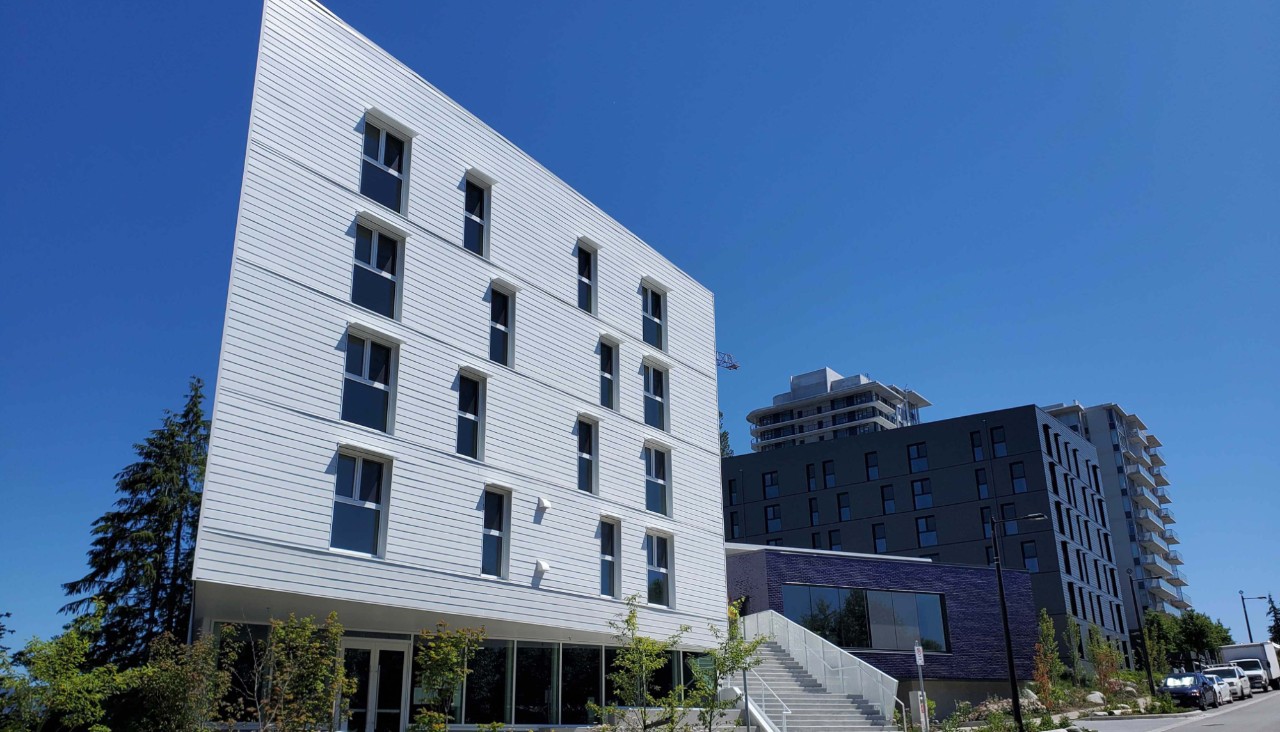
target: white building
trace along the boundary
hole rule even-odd
[[[1116,554],[1116,565],[1126,573],[1120,582],[1125,602],[1125,612],[1129,627],[1138,627],[1128,575],[1132,571],[1138,606],[1176,615],[1191,607],[1190,595],[1184,590],[1189,581],[1182,569],[1183,561],[1180,551],[1174,548],[1181,542],[1175,529],[1176,516],[1168,506],[1173,500],[1167,488],[1170,484],[1161,442],[1140,417],[1112,402],[1086,407],[1077,404],[1055,404],[1044,409],[1094,444],[1101,462],[1108,450],[1113,454],[1114,468],[1103,468],[1102,473]]]
[[[769,406],[754,410],[746,416],[751,426],[752,450],[759,452],[795,445],[913,425],[920,422],[919,409],[932,404],[915,391],[873,380],[867,373],[844,377],[828,367],[790,377],[790,391],[775,396]]]
[[[607,622],[624,611],[623,597],[639,594],[643,632],[660,637],[688,624],[691,648],[709,643],[708,623],[724,624],[726,592],[720,504],[713,295],[504,138],[318,4],[304,0],[266,0],[214,408],[211,444],[194,571],[196,629],[336,610],[347,629],[347,663],[370,680],[366,697],[352,700],[351,730],[403,729],[410,713],[411,634],[442,619],[454,626],[485,626],[490,638],[464,693],[463,721],[532,725],[587,723],[587,701],[602,702]]]

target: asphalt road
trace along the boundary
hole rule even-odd
[[[1265,694],[1255,693],[1254,699],[1235,702],[1204,713],[1196,712],[1193,716],[1171,719],[1086,718],[1076,722],[1084,728],[1097,730],[1101,732],[1164,732],[1171,729],[1180,732],[1280,732],[1280,692],[1273,691]]]

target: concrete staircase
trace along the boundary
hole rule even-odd
[[[873,706],[860,697],[839,695],[830,692],[809,674],[777,643],[770,641],[762,645],[759,653],[762,662],[747,679],[752,704],[763,710],[779,732],[785,728],[786,732],[810,732],[885,731],[894,729],[890,721],[878,716]],[[760,681],[767,685],[773,693],[760,687]],[[790,709],[790,714],[783,714],[783,704]]]

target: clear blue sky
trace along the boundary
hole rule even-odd
[[[1190,588],[1198,607],[1245,635],[1236,591],[1280,594],[1278,556],[1276,271],[1280,268],[1280,5],[1273,3],[805,3],[595,3],[368,3],[334,0],[332,8],[710,287],[717,294],[719,341],[744,367],[721,377],[721,403],[737,450],[749,449],[743,415],[785,388],[788,375],[827,365],[911,386],[934,401],[929,420],[1026,403],[1117,401],[1141,414],[1165,442]],[[113,477],[166,407],[179,407],[188,375],[214,377],[245,140],[260,8],[256,3],[43,3],[5,3],[0,12],[0,142],[6,353],[0,364],[0,605],[22,637],[58,630],[59,583],[81,576],[90,522],[112,502]]]

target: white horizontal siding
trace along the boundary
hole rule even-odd
[[[675,609],[646,612],[655,632],[723,620],[725,603],[714,357],[714,305],[710,293],[531,159],[376,47],[306,0],[267,0],[222,350],[195,575],[196,580],[603,632],[619,603],[598,597],[598,521],[603,513],[622,520],[622,592],[645,594],[643,537],[650,527],[674,535]],[[328,550],[337,445],[355,443],[394,456],[384,554],[377,558],[354,557]],[[386,434],[340,421],[345,335],[350,321],[366,324],[398,340],[392,431]],[[349,303],[356,221],[364,209],[409,234],[403,246],[401,316],[394,322]],[[419,133],[412,141],[407,216],[384,210],[358,194],[362,119],[370,105]],[[480,579],[481,493],[489,483],[513,490],[509,579]],[[454,455],[458,365],[471,364],[488,372],[484,463]],[[462,177],[471,166],[496,179],[491,212],[491,256],[487,261],[462,249]],[[494,277],[516,284],[513,369],[488,362],[488,289]],[[672,446],[672,517],[645,512],[642,448],[647,438]],[[643,425],[641,362],[648,354],[670,364],[670,426],[666,433]],[[663,353],[641,342],[641,278],[650,278],[668,288],[668,350]],[[599,495],[578,492],[575,424],[580,411],[599,417]],[[600,245],[597,315],[577,310],[575,243],[581,235]],[[598,406],[598,341],[602,332],[620,340],[619,410]],[[539,559],[553,568],[540,578],[532,570]],[[536,512],[539,496],[551,501],[551,510]]]

